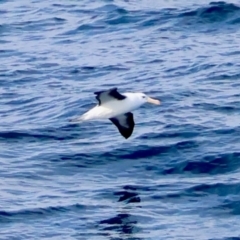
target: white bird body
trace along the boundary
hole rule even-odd
[[[71,122],[79,122],[92,120],[103,119],[109,119],[118,129],[122,136],[126,138],[130,137],[133,131],[135,125],[133,116],[134,115],[130,112],[138,108],[142,105],[147,102],[159,105],[161,101],[154,99],[150,98],[143,93],[129,93],[129,92],[121,94],[117,91],[117,88],[113,88],[105,91],[95,92],[96,98],[100,103],[79,117],[75,119],[71,120]]]
[[[130,112],[138,108],[146,102],[142,100],[137,93],[124,93],[121,95],[126,96],[126,98],[120,101],[115,101],[114,99],[107,102],[102,105],[98,105],[94,107],[84,114],[79,118],[80,121],[91,120],[103,119],[107,119]]]

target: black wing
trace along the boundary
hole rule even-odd
[[[126,97],[120,94],[117,90],[117,88],[113,88],[108,90],[95,92],[93,93],[97,95],[96,98],[99,102],[99,105],[104,104],[106,102],[110,101],[114,99],[121,100],[125,99]]]
[[[110,121],[116,126],[123,137],[128,138],[132,135],[134,128],[135,125],[133,116],[134,115],[130,112],[127,113],[122,115],[120,115],[114,118],[110,118]]]

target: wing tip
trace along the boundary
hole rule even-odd
[[[127,139],[131,137],[132,133],[128,135],[124,135],[120,134],[126,139]]]

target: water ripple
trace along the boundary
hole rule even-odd
[[[0,223],[1,234],[4,239],[41,239],[45,238],[72,239],[239,239],[240,232],[237,224],[239,217],[239,175],[240,163],[239,78],[239,17],[240,7],[238,2],[210,1],[203,0],[194,4],[188,1],[96,1],[62,2],[32,0],[28,3],[20,1],[1,1],[0,46],[0,144],[2,150],[0,154]],[[124,140],[109,120],[69,125],[69,119],[83,113],[96,104],[93,92],[118,86],[119,91],[142,91],[153,97],[161,99],[162,105],[158,107],[146,105],[134,112],[135,128],[130,139]]]

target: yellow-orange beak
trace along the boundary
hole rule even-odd
[[[148,97],[147,100],[147,102],[157,105],[160,105],[161,103],[159,100]]]

